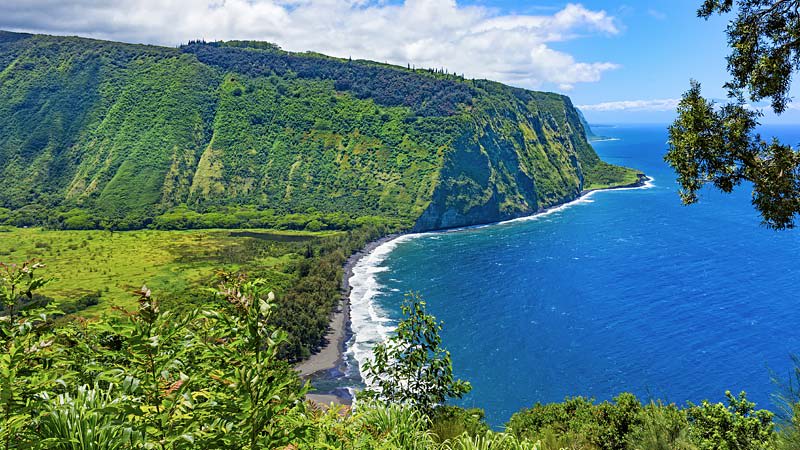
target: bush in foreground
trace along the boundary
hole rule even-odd
[[[355,409],[333,406],[325,409],[305,401],[306,389],[290,366],[277,355],[286,334],[270,325],[274,297],[262,282],[233,274],[222,274],[212,306],[177,315],[165,310],[145,286],[136,292],[140,309],[102,320],[55,323],[47,318],[58,311],[29,300],[49,281],[38,275],[41,264],[0,265],[2,310],[0,316],[0,449],[118,450],[129,449],[412,449],[469,450],[473,449],[600,450],[791,450],[798,434],[796,413],[776,432],[772,414],[756,408],[743,394],[737,397],[728,394],[728,405],[705,402],[683,408],[655,403],[643,405],[631,394],[622,394],[611,402],[598,403],[579,397],[554,404],[539,404],[513,415],[505,432],[489,431],[481,411],[443,405],[446,398],[464,386],[452,376],[448,353],[440,348],[439,323],[425,312],[417,297],[411,297],[406,309],[409,316],[394,341],[401,353],[386,356],[386,365],[397,355],[415,355],[400,374],[423,373],[423,381],[436,374],[442,377],[439,385],[406,378],[407,385],[418,384],[420,391],[408,397],[374,396],[374,402],[360,397]]]

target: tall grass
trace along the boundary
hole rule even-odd
[[[96,386],[90,387],[85,385],[78,388],[75,394],[65,393],[52,397],[47,392],[40,395],[44,408],[43,414],[37,419],[39,442],[43,447],[55,450],[113,450],[131,448],[143,442],[143,434],[126,423],[125,404],[131,400],[114,385],[104,389]]]
[[[644,408],[640,416],[642,424],[630,434],[628,447],[632,450],[695,450],[696,448],[691,442],[688,435],[688,425],[685,415],[674,406],[665,406],[660,404],[652,403]]]
[[[410,450],[436,448],[432,434],[428,429],[428,418],[416,410],[406,405],[396,404],[384,405],[377,403],[373,403],[360,408],[357,421],[366,431],[379,440],[397,449]]]
[[[543,450],[540,442],[532,442],[524,440],[519,440],[510,434],[502,433],[497,433],[489,431],[482,435],[473,437],[466,433],[450,441],[444,443],[442,447],[445,450]]]

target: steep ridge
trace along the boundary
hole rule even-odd
[[[583,189],[636,183],[636,171],[602,163],[586,140],[579,115],[567,97],[513,88],[485,80],[470,80],[440,71],[409,69],[366,61],[343,60],[313,53],[290,53],[264,42],[191,43],[178,49],[73,38],[0,32],[0,220],[23,225],[41,223],[64,228],[110,228],[228,226],[273,226],[299,228],[346,228],[366,219],[421,230],[485,223],[523,215],[576,197]]]

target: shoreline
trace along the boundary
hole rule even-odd
[[[348,257],[343,267],[344,271],[340,288],[341,297],[332,315],[328,331],[325,337],[325,344],[307,359],[297,364],[294,368],[302,379],[307,380],[314,378],[341,379],[346,373],[346,363],[345,358],[346,344],[352,336],[350,321],[350,296],[352,288],[350,284],[350,279],[353,275],[353,269],[359,261],[380,246],[401,236],[406,233],[394,233],[369,242],[362,248]],[[313,391],[307,395],[307,399],[319,404],[327,405],[332,402],[349,406],[352,402],[351,394],[339,390],[332,391]]]
[[[653,178],[642,173],[638,174],[639,178],[636,182],[625,185],[616,186],[612,187],[591,189],[581,191],[580,198],[587,194],[594,192],[601,191],[607,191],[629,189],[634,189],[646,187],[653,181]]]
[[[303,380],[320,379],[334,380],[343,378],[346,373],[345,354],[347,350],[346,345],[352,336],[350,313],[350,296],[352,289],[350,282],[354,268],[362,258],[367,256],[380,246],[412,232],[391,234],[370,242],[362,248],[348,257],[343,267],[344,271],[340,288],[341,298],[331,317],[330,328],[325,337],[325,344],[306,360],[296,365],[295,369]],[[581,199],[590,194],[599,191],[646,188],[653,179],[642,174],[637,182],[626,185],[606,188],[583,190],[576,198],[564,203],[541,209],[533,213],[516,218],[484,224],[429,231],[432,232],[446,232],[495,225],[537,216]],[[347,405],[352,404],[352,396],[350,392],[341,389],[313,391],[306,396],[308,400],[324,405],[332,403]]]

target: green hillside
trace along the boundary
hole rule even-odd
[[[0,32],[0,221],[18,225],[44,225],[56,228],[195,228],[247,226],[313,230],[351,228],[365,221],[428,229],[483,223],[524,215],[575,197],[584,189],[636,183],[637,172],[602,163],[586,140],[580,118],[567,97],[518,89],[429,70],[413,70],[363,61],[342,60],[311,53],[288,53],[270,44],[254,42],[194,43],[176,49],[73,38]]]

